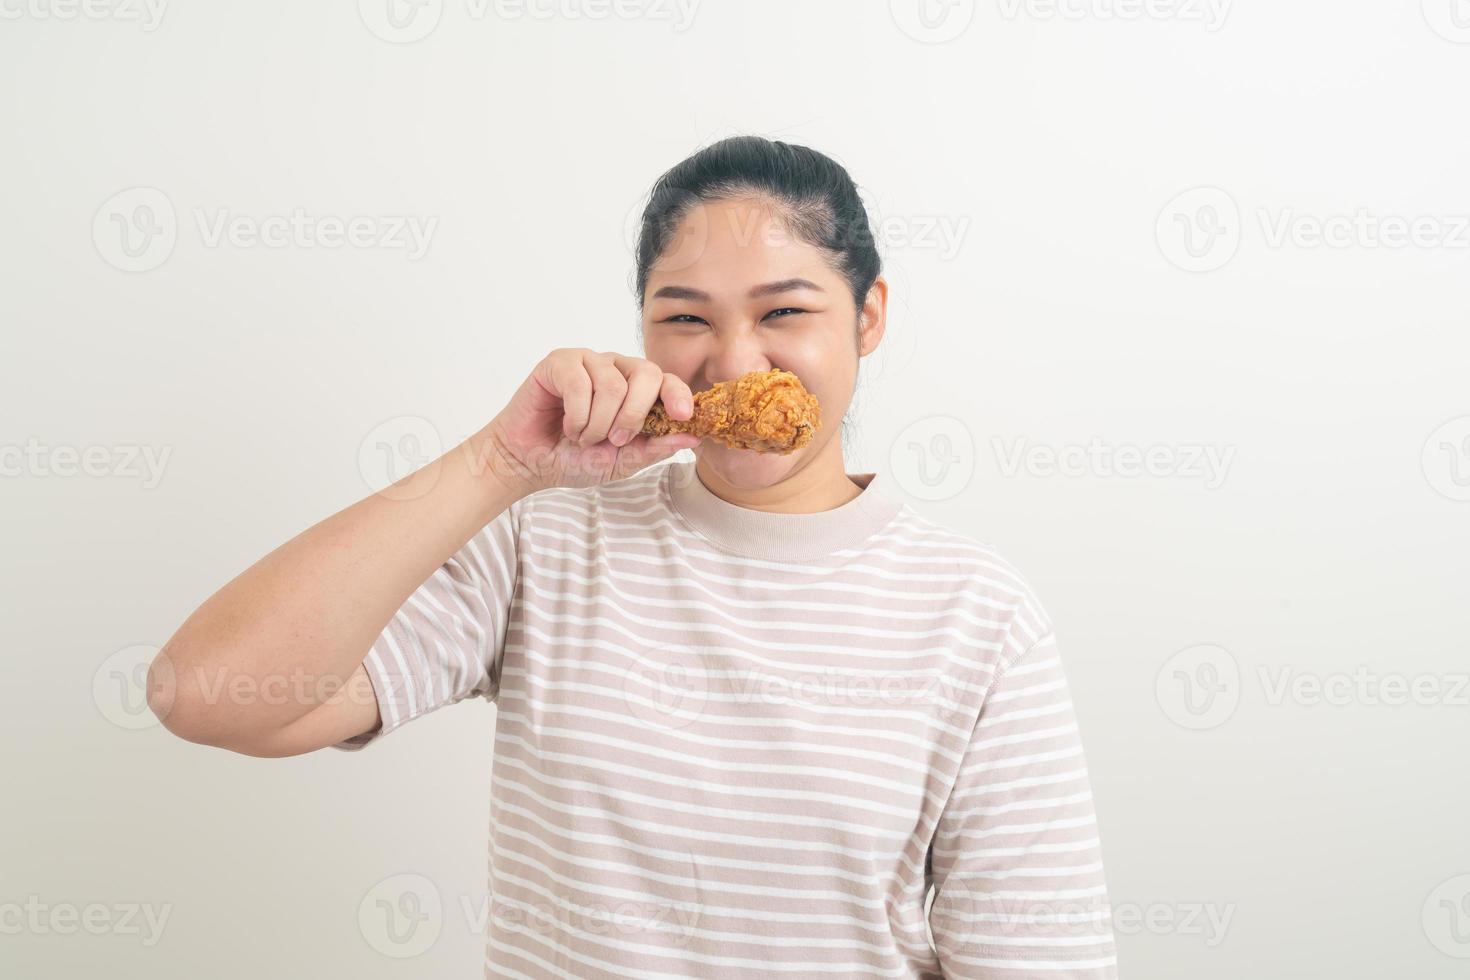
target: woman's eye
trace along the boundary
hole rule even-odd
[[[660,322],[673,323],[707,323],[703,318],[692,314],[676,314],[665,318]],[[768,313],[763,319],[769,319],[775,317],[794,314],[799,314],[809,312],[801,308],[779,308]]]

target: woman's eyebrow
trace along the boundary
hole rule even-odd
[[[804,278],[797,277],[763,284],[752,288],[748,294],[749,298],[754,298],[802,289],[824,292],[823,288]],[[670,285],[662,287],[653,294],[653,299],[664,298],[702,302],[709,302],[712,297],[705,291],[685,286]]]

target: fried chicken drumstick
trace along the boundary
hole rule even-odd
[[[651,436],[686,432],[720,441],[732,448],[779,454],[787,454],[806,445],[820,425],[820,407],[816,398],[806,390],[795,374],[780,368],[767,371],[751,372],[693,395],[693,416],[687,421],[669,419],[661,403],[654,404],[642,427],[642,433]]]

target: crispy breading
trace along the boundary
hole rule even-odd
[[[641,431],[652,436],[683,432],[717,440],[732,448],[779,454],[787,454],[806,445],[821,424],[819,402],[805,388],[795,374],[781,368],[767,371],[751,372],[694,394],[694,411],[691,419],[682,421],[669,418],[661,404],[656,404],[647,416]]]

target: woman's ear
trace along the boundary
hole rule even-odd
[[[875,280],[866,297],[862,308],[859,312],[858,335],[857,339],[859,356],[865,356],[875,350],[883,337],[886,327],[886,314],[888,294],[888,285],[885,279],[880,276]]]

